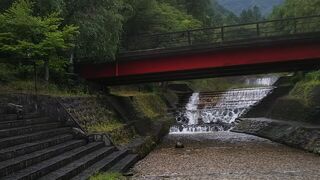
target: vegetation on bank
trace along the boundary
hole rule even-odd
[[[106,173],[99,173],[91,177],[90,176],[90,180],[125,180],[126,178],[119,173],[112,173],[108,172]]]
[[[310,106],[319,105],[320,103],[317,103],[316,100],[318,100],[314,95],[314,94],[319,92],[320,95],[320,71],[313,71],[315,72],[310,72],[304,75],[299,82],[297,82],[295,86],[292,91],[291,91],[289,96],[293,98],[295,98],[301,100],[305,105]]]
[[[204,79],[187,81],[186,84],[188,84],[192,90],[196,91],[194,92],[213,91],[223,91],[236,88],[243,88],[248,87],[245,83],[241,82],[228,81],[228,78],[216,78],[214,79]]]
[[[143,114],[146,117],[152,120],[154,120],[165,115],[166,115],[167,109],[167,107],[163,100],[159,94],[151,94],[147,95],[133,96],[133,102],[137,110]]]
[[[140,85],[119,86],[117,87],[110,87],[110,93],[119,96],[130,97],[132,100],[133,104],[137,111],[147,118],[152,119],[156,119],[165,115],[166,115],[167,107],[166,103],[164,102],[163,95],[169,93],[165,92],[165,87],[159,84],[142,84]]]
[[[292,85],[293,87],[289,93],[289,94],[276,100],[272,107],[268,113],[268,117],[276,119],[284,120],[289,121],[297,121],[301,122],[319,124],[318,117],[319,117],[319,113],[317,108],[320,107],[320,71],[315,71],[313,72],[303,73],[299,73],[295,75],[292,79]]]
[[[86,87],[79,86],[75,86],[71,88],[65,87],[60,87],[56,84],[52,83],[39,83],[38,81],[37,88],[37,93],[35,90],[35,82],[31,80],[15,80],[17,81],[12,81],[8,83],[4,84],[0,84],[0,93],[21,93],[32,94],[47,95],[63,97],[87,96],[91,96],[91,95],[87,93],[87,91]]]

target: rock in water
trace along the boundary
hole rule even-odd
[[[182,142],[177,142],[175,146],[175,148],[179,148],[178,149],[184,148],[184,146]]]

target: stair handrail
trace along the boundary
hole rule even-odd
[[[66,106],[57,98],[56,99],[57,103],[61,106],[66,113],[69,119],[70,120],[75,124],[77,128],[78,128],[82,131],[87,135],[88,135],[88,133],[80,124],[77,120],[77,118],[76,118],[68,111]]]

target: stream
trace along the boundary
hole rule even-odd
[[[169,179],[180,180],[242,179],[277,179],[281,180],[302,179],[320,179],[320,156],[276,143],[269,140],[250,135],[235,133],[230,131],[235,124],[235,120],[244,114],[274,90],[273,84],[277,81],[278,77],[271,76],[260,78],[248,78],[245,82],[250,88],[231,89],[223,92],[196,92],[191,95],[184,106],[177,111],[176,116],[176,124],[170,128],[170,132],[164,139],[160,145],[145,158],[136,164],[133,169],[134,175],[131,179],[140,180],[165,180]],[[185,146],[181,149],[176,149],[175,144],[179,141]]]

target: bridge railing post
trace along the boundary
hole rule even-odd
[[[222,25],[221,30],[221,40],[223,43],[224,39],[224,27]]]
[[[191,34],[190,30],[187,30],[187,31],[188,45],[192,45]]]
[[[260,24],[258,22],[256,25],[256,29],[257,37],[260,37]]]
[[[293,24],[294,22],[294,28],[293,33],[296,34],[297,32],[297,20],[294,20]]]

